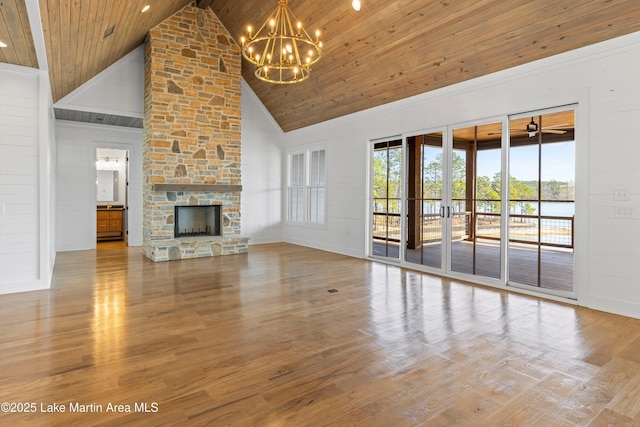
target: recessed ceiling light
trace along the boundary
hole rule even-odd
[[[146,5],[142,8],[141,13],[147,12],[150,9],[150,5]]]
[[[361,4],[360,0],[353,0],[352,2],[352,6],[355,11],[360,11],[361,9]]]
[[[4,48],[8,46],[7,44],[1,41],[0,42],[0,48]]]

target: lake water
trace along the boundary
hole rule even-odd
[[[575,202],[542,202],[541,205],[541,216],[565,216],[570,217],[575,215]],[[537,203],[532,203],[530,204],[534,209],[533,215],[537,215]],[[520,213],[518,209],[516,212],[511,213]]]
[[[565,202],[546,202],[542,204],[542,215],[559,216],[575,216],[575,203],[573,202],[569,203]]]

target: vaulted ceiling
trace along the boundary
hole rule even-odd
[[[636,0],[421,0],[362,0],[363,6],[360,12],[353,11],[350,0],[289,0],[290,10],[311,30],[320,29],[324,43],[323,57],[314,67],[309,80],[293,85],[275,85],[256,80],[248,63],[243,63],[243,76],[284,131],[293,130],[351,113],[394,101],[640,30],[640,2]],[[0,62],[48,69],[54,102],[59,100],[141,44],[148,30],[187,4],[189,0],[66,0],[39,0],[40,23],[33,18],[33,11],[24,0],[0,0],[0,40],[9,46],[0,49]],[[277,5],[277,0],[199,0],[213,10],[236,40],[242,35],[247,24],[261,25]],[[46,54],[46,65],[37,54],[39,43]],[[152,8],[146,13],[139,12],[148,2]],[[33,21],[40,27],[32,29]]]

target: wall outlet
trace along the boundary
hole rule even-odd
[[[614,210],[614,217],[617,218],[630,219],[634,218],[634,212],[633,208],[627,207],[615,207]]]
[[[629,195],[629,190],[627,189],[617,188],[619,189],[614,189],[614,200],[617,201],[628,201],[630,200]]]

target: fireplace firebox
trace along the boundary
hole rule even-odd
[[[174,235],[175,238],[195,236],[221,236],[222,225],[222,217],[221,206],[220,204],[205,206],[175,206],[175,212],[174,216],[175,220]]]

